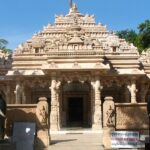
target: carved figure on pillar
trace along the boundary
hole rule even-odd
[[[107,117],[107,124],[106,122],[107,126],[112,127],[115,125],[115,117],[114,119],[115,115],[115,110],[110,106],[106,113]]]
[[[48,106],[47,98],[43,97],[41,97],[40,96],[39,101],[37,105],[36,113],[37,123],[37,141],[36,139],[37,144],[36,142],[37,147],[44,147],[44,148],[49,146],[50,142],[49,128],[48,117],[49,112],[47,111],[49,111]]]
[[[48,124],[48,107],[47,98],[43,97],[41,97],[40,99],[39,97],[39,102],[38,102],[36,114],[37,114],[37,118],[39,123],[39,127],[43,126],[47,126]]]
[[[115,131],[115,104],[113,100],[113,97],[105,97],[105,100],[103,104],[103,128],[104,126],[103,131],[103,144],[105,148],[110,148],[111,146],[111,135],[112,131]]]
[[[43,106],[40,110],[41,119],[40,120],[42,124],[46,124],[47,122],[47,117],[48,115],[46,111],[46,108]]]

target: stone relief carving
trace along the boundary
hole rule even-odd
[[[36,114],[38,123],[38,127],[45,126],[49,125],[48,124],[48,106],[47,99],[45,97],[41,97],[40,99],[39,97],[39,101],[37,105]]]
[[[58,50],[72,50],[76,49],[76,45],[75,47],[74,44],[80,45],[77,50],[88,49],[88,50],[92,50],[96,49],[100,47],[107,52],[113,52],[113,47],[117,47],[117,52],[132,51],[137,51],[135,47],[134,46],[129,44],[122,39],[120,39],[113,33],[107,31],[105,26],[101,24],[96,25],[94,16],[86,15],[85,16],[79,13],[77,8],[75,5],[72,9],[71,7],[70,13],[66,16],[60,15],[61,16],[56,16],[55,20],[55,24],[53,25],[48,24],[47,27],[44,27],[42,32],[35,34],[32,38],[32,39],[21,45],[16,49],[16,54],[35,53],[35,48],[40,48],[40,51],[37,53],[47,53],[57,49]],[[87,26],[91,27],[91,33],[90,31],[87,27]],[[105,39],[102,40],[103,35],[104,36],[107,35]],[[103,34],[99,31],[103,31],[104,33]]]
[[[109,77],[109,79],[105,77],[102,81],[101,81],[103,86],[108,87],[120,87],[127,83],[127,81],[128,79],[119,78],[113,77],[110,79]]]
[[[112,125],[112,127],[115,126],[115,110],[110,106],[106,113],[107,117],[107,124],[106,122],[107,126],[111,127]]]
[[[115,104],[112,97],[105,97],[105,100],[103,104],[103,126],[108,128],[115,127]]]
[[[66,22],[70,25],[66,28],[63,28],[63,26],[61,26],[61,34],[58,33],[60,32],[57,27],[57,23],[53,26],[48,24],[48,26],[44,27],[43,31],[33,36],[33,38],[25,43],[19,46],[16,50],[16,54],[35,53],[34,49],[36,48],[40,48],[40,51],[37,53],[47,53],[57,49],[58,50],[66,50],[64,51],[71,50],[80,50],[84,49],[93,50],[99,48],[103,49],[103,51],[109,52],[113,52],[115,47],[117,48],[115,52],[137,52],[137,50],[134,46],[129,44],[122,39],[120,39],[113,33],[108,32],[104,26],[102,25],[97,25],[92,21],[94,17],[92,16],[93,17],[86,15],[87,16],[78,15],[77,10],[74,8],[71,13],[75,14],[76,15],[62,16],[57,16],[55,22],[60,22],[65,24],[65,20],[67,17],[68,21],[70,19],[74,21],[72,23]],[[106,32],[107,36],[105,40],[102,40],[102,34],[98,33],[94,36],[92,36],[92,33],[89,33],[88,29],[83,26],[82,24],[82,27],[80,23],[81,21],[79,20],[84,20],[84,24],[86,24],[90,19],[93,25],[92,27],[92,31],[99,29],[100,31],[100,29]],[[76,44],[81,46],[77,46],[79,47],[73,45]],[[49,32],[51,31],[56,31],[54,32]]]
[[[48,115],[46,111],[46,109],[43,105],[41,109],[39,109],[39,114],[41,117],[40,116],[40,121],[42,124],[46,124],[47,123],[47,119]]]
[[[22,84],[29,87],[33,88],[34,87],[42,87],[40,88],[48,87],[51,83],[51,81],[50,80],[45,78],[46,79],[40,78],[33,78],[30,80],[23,80]]]

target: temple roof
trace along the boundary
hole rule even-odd
[[[43,29],[40,33],[35,34],[31,39],[24,43],[18,46],[15,52],[15,54],[27,54],[36,53],[38,48],[40,49],[38,53],[46,53],[46,54],[54,50],[60,51],[62,50],[64,51],[73,50],[73,44],[83,45],[79,47],[80,52],[80,48],[85,50],[89,49],[96,50],[95,46],[98,47],[98,46],[102,48],[104,52],[113,52],[112,47],[116,47],[118,48],[117,52],[128,52],[132,53],[133,52],[137,54],[138,56],[138,53],[137,48],[123,40],[124,39],[120,39],[113,33],[108,31],[105,26],[100,23],[98,24],[95,23],[95,19],[93,15],[84,15],[79,12],[77,6],[74,4],[67,15],[65,16],[61,15],[59,16],[55,16],[55,21],[53,26],[49,24],[45,27]],[[72,48],[68,45],[72,44]]]
[[[16,49],[13,55],[13,69],[47,69],[51,69],[55,68],[60,69],[66,68],[67,69],[71,69],[77,64],[79,66],[76,68],[86,69],[86,67],[89,69],[93,69],[98,67],[100,69],[110,69],[110,64],[117,73],[124,74],[130,72],[131,75],[134,71],[136,75],[137,74],[144,74],[139,69],[140,67],[139,54],[137,49],[134,45],[127,42],[123,39],[119,39],[119,37],[114,33],[107,30],[105,26],[101,23],[97,24],[93,15],[84,15],[79,12],[77,6],[74,4],[67,15],[55,16],[55,20],[53,25],[49,24],[40,32],[34,35],[31,39],[20,45]],[[104,61],[111,63],[109,64],[104,64]]]

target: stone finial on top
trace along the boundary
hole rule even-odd
[[[78,9],[76,4],[74,3],[70,9],[70,13],[74,14],[78,13]]]
[[[70,1],[70,10],[72,7],[72,0],[68,0]]]
[[[71,9],[70,10],[68,15],[66,16],[83,16],[83,15],[79,13],[81,12],[79,12],[76,4],[75,3],[71,5],[73,6],[69,8]]]

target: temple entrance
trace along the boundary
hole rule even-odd
[[[83,125],[83,108],[84,110],[83,105],[83,98],[81,97],[72,97],[68,98],[68,124],[70,127],[75,126],[77,127],[80,126],[82,127]]]
[[[62,87],[62,100],[60,104],[61,125],[62,128],[78,127],[82,127],[89,128],[91,127],[91,99],[90,90],[90,86],[87,82],[83,83],[81,83],[78,81],[72,81],[74,82],[64,84]]]

